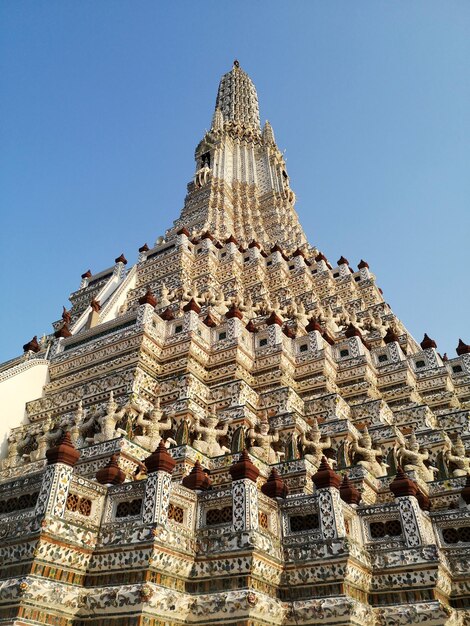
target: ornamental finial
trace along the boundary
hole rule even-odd
[[[233,67],[235,68],[239,68],[240,67],[240,63],[239,62],[236,58],[233,63]]]

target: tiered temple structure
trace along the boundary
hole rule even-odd
[[[417,624],[463,626],[470,623],[470,487],[469,476],[470,346],[460,340],[456,358],[441,356],[429,336],[417,343],[384,300],[368,264],[361,260],[356,269],[343,256],[334,264],[308,242],[297,217],[285,162],[268,121],[261,129],[256,89],[237,61],[220,83],[211,127],[195,150],[196,167],[179,219],[152,247],[143,244],[133,268],[121,254],[112,266],[99,272],[87,271],[49,336],[27,342],[23,355],[0,366],[0,396],[11,400],[2,403],[3,455],[0,478],[0,624],[72,626],[174,626],[182,624],[252,626],[316,624],[378,626]]]

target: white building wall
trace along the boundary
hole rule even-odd
[[[21,363],[0,374],[0,405],[1,409],[0,430],[0,460],[7,456],[7,440],[10,430],[27,422],[25,403],[43,396],[43,386],[49,381],[49,362],[43,359],[32,359],[32,360]]]

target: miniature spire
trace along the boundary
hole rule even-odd
[[[325,456],[323,456],[319,467],[317,472],[312,476],[312,480],[314,483],[317,489],[332,487],[339,489],[341,481],[340,476],[333,471],[328,462]]]
[[[264,126],[264,127],[262,131],[262,136],[265,144],[271,145],[275,145],[275,139],[273,130],[271,125],[269,121],[267,119]]]
[[[183,307],[183,312],[194,312],[198,314],[200,313],[201,309],[200,307],[192,297],[189,302]]]
[[[425,333],[424,336],[423,340],[421,341],[420,345],[423,350],[434,348],[436,350],[437,346],[436,342],[432,339]]]
[[[238,461],[231,465],[229,472],[233,480],[249,479],[255,483],[259,475],[259,470],[253,463],[250,458],[245,447],[240,456]]]
[[[275,468],[272,468],[270,475],[266,483],[261,487],[261,491],[267,496],[274,499],[277,498],[285,498],[288,494],[289,490],[284,481]]]
[[[216,327],[217,325],[217,323],[213,316],[212,316],[210,312],[209,311],[203,321],[204,324],[210,328]]]
[[[357,488],[352,484],[347,473],[346,473],[340,486],[340,496],[342,500],[351,505],[358,505],[361,499],[361,494]]]
[[[395,331],[390,327],[387,330],[386,334],[383,339],[385,344],[388,344],[393,342],[397,342],[399,341],[399,337]]]
[[[120,467],[118,463],[119,454],[113,454],[109,461],[104,467],[97,471],[96,476],[97,481],[101,484],[108,485],[115,485],[123,483],[125,479],[125,473]]]
[[[75,447],[71,439],[69,431],[65,432],[57,446],[49,448],[46,452],[47,464],[51,465],[60,463],[72,467],[74,467],[80,456],[80,452]]]
[[[257,333],[258,331],[258,330],[252,320],[249,320],[249,321],[245,327],[250,333]]]
[[[186,488],[193,490],[208,490],[211,481],[204,471],[198,459],[195,464],[189,474],[183,478],[182,483]]]
[[[271,325],[278,324],[276,325],[282,326],[283,322],[283,320],[279,317],[275,311],[272,311],[270,315],[266,320],[266,325],[270,326]]]
[[[66,338],[72,336],[72,334],[69,329],[68,324],[69,323],[65,322],[63,324],[58,330],[54,332],[54,336],[57,338]]]
[[[121,255],[115,259],[115,263],[122,263],[125,265],[126,265],[128,261],[127,260],[124,255],[124,254],[121,253]]]
[[[37,339],[37,336],[34,336],[29,342],[23,345],[23,349],[25,353],[30,351],[36,353],[40,351],[40,346]]]
[[[465,344],[462,339],[459,339],[459,342],[457,347],[456,350],[458,356],[462,356],[464,354],[470,354],[470,346],[469,344]]]
[[[219,131],[223,130],[224,122],[224,120],[222,112],[217,106],[216,108],[213,116],[211,128],[215,131]]]
[[[157,301],[152,292],[150,288],[151,287],[148,287],[145,294],[141,297],[140,297],[138,301],[140,305],[149,304],[154,307],[156,306],[157,302]]]
[[[407,476],[403,470],[399,464],[396,475],[394,479],[390,485],[390,490],[393,494],[395,498],[405,496],[416,496],[418,489],[417,484]]]
[[[156,450],[148,457],[143,461],[147,469],[148,473],[152,473],[162,471],[171,475],[176,464],[176,462],[168,452],[162,439]]]
[[[321,326],[316,319],[316,318],[312,317],[305,328],[307,332],[317,331],[321,333],[323,332],[323,330]]]
[[[165,321],[170,321],[176,318],[172,310],[168,307],[164,310],[164,311],[159,314],[162,320],[163,319]]]
[[[64,305],[63,307],[62,316],[61,316],[63,321],[68,324],[70,324],[71,320],[71,313],[69,310],[68,311]]]
[[[242,318],[243,320],[243,314],[235,303],[233,303],[225,315],[226,319],[237,318],[241,320]]]

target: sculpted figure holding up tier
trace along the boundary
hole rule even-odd
[[[466,451],[460,435],[453,446],[447,452],[445,457],[448,464],[452,468],[452,477],[458,477],[465,476],[470,474],[470,459],[466,455]]]
[[[270,464],[277,463],[281,453],[277,453],[272,447],[272,443],[279,441],[279,433],[275,429],[273,434],[269,434],[270,427],[267,416],[267,412],[266,410],[259,424],[259,430],[258,434],[253,427],[249,429],[247,436],[251,443],[250,452],[262,460]],[[258,443],[259,445],[253,445],[254,442]]]
[[[118,411],[118,405],[114,400],[113,392],[111,390],[105,414],[97,419],[100,428],[100,432],[96,433],[93,438],[93,443],[101,443],[115,438],[120,435],[126,435],[126,431],[120,428],[116,428],[117,423],[121,420],[126,411],[126,406],[121,407]]]
[[[437,468],[424,464],[429,458],[429,451],[420,452],[420,447],[414,432],[410,435],[408,447],[406,447],[406,444],[402,444],[397,451],[397,457],[398,463],[402,466],[405,471],[415,471],[419,478],[425,482],[429,482],[434,480],[434,474],[437,470]]]
[[[352,457],[358,459],[356,463],[363,467],[377,478],[386,474],[387,465],[379,460],[383,455],[383,452],[381,448],[374,448],[368,429],[365,427],[361,437],[354,439],[351,443],[350,449]]]
[[[221,429],[217,428],[219,421],[214,409],[205,419],[206,426],[201,426],[199,416],[195,416],[194,430],[200,438],[196,438],[191,445],[197,450],[209,457],[220,456],[231,452],[228,448],[219,444],[218,440],[222,437],[227,435],[229,424],[227,421]]]
[[[316,419],[314,419],[312,423],[311,428],[304,433],[302,433],[300,438],[304,454],[304,458],[310,462],[316,467],[320,466],[321,459],[324,455],[324,450],[331,447],[331,440],[329,436],[325,440],[321,441],[322,435]],[[313,453],[307,453],[310,449]]]
[[[162,434],[172,428],[172,421],[169,415],[163,422],[163,413],[160,407],[160,398],[156,398],[153,409],[150,411],[148,419],[141,410],[136,421],[136,426],[141,426],[144,434],[135,436],[133,440],[138,444],[151,451],[156,450],[162,438]],[[170,443],[176,445],[175,439],[170,438],[165,439],[165,446],[169,447]]]
[[[54,441],[60,437],[63,433],[62,428],[54,432],[51,432],[53,425],[51,419],[47,419],[42,425],[40,434],[37,439],[37,448],[31,451],[29,456],[31,461],[36,461],[40,460],[44,458],[47,450],[49,448],[50,442]]]
[[[85,436],[88,431],[94,426],[95,416],[91,415],[88,419],[85,419],[85,413],[82,400],[79,400],[78,404],[70,429],[70,434],[73,444],[77,447],[84,445],[85,441],[93,442],[93,438],[86,439]]]
[[[21,461],[18,451],[18,445],[21,438],[18,432],[12,432],[8,438],[8,452],[7,456],[0,464],[0,469],[5,469],[12,468],[19,464]]]

